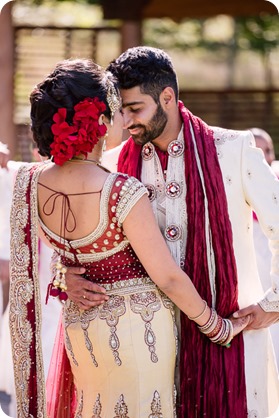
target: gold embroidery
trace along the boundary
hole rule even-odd
[[[264,298],[264,299],[258,302],[258,303],[265,312],[279,312],[279,301],[277,300],[273,301],[269,301],[268,298]]]
[[[98,367],[98,363],[93,353],[93,345],[88,335],[88,328],[90,324],[98,315],[100,319],[105,319],[110,329],[111,335],[109,340],[109,344],[111,348],[117,364],[121,366],[118,350],[120,346],[120,343],[116,333],[116,326],[120,316],[124,315],[126,311],[125,300],[121,295],[130,294],[138,290],[146,290],[146,291],[154,289],[156,286],[149,277],[144,278],[136,278],[118,282],[103,285],[106,289],[108,295],[111,295],[110,299],[101,308],[97,307],[92,308],[86,311],[81,311],[75,303],[69,300],[68,299],[63,308],[63,312],[65,327],[65,345],[71,357],[74,364],[78,367],[78,363],[75,357],[68,332],[68,328],[71,324],[80,322],[82,328],[84,333],[86,347],[90,353],[92,359],[95,366]],[[168,299],[168,304],[167,309],[172,309],[171,312],[174,317],[173,304],[164,294],[166,301],[166,305]],[[150,336],[147,336],[148,340],[150,341]],[[118,295],[114,295],[117,290]]]
[[[99,315],[100,319],[106,320],[107,323],[110,328],[111,335],[109,340],[109,344],[112,350],[115,360],[116,364],[120,366],[122,363],[119,357],[118,349],[120,345],[119,340],[116,333],[116,327],[119,321],[119,317],[125,314],[126,310],[124,297],[116,295],[117,296],[111,296],[109,300],[103,304],[104,305],[100,308]]]
[[[20,228],[24,228],[27,222],[28,216],[28,204],[25,203],[27,202],[21,201],[17,203],[15,210],[16,212],[15,217],[16,225]]]
[[[11,267],[10,328],[11,332],[13,356],[17,402],[17,415],[23,418],[31,416],[29,412],[29,383],[31,376],[31,361],[30,352],[31,344],[36,344],[36,368],[35,372],[36,376],[37,396],[37,418],[46,416],[45,391],[41,341],[40,337],[41,329],[41,317],[40,294],[38,274],[38,249],[37,226],[38,219],[37,212],[37,182],[42,166],[37,166],[37,170],[31,175],[34,165],[23,165],[19,170],[15,184],[11,214]],[[32,325],[28,316],[27,304],[34,300],[34,319],[35,331],[33,335]],[[30,233],[31,250],[25,242],[25,230],[29,221],[31,226]],[[29,207],[27,191],[30,184],[30,211]]]
[[[101,418],[102,404],[101,406],[100,398],[100,394],[98,394],[96,401],[93,408],[93,414],[92,418]]]
[[[82,417],[83,403],[83,392],[81,392],[81,395],[78,405],[75,415],[75,418],[84,418]]]
[[[129,418],[128,413],[128,408],[124,400],[124,398],[123,394],[122,394],[119,399],[115,407],[114,411],[116,415],[112,418]]]
[[[36,333],[36,363],[37,385],[39,394],[37,398],[38,412],[38,417],[40,416],[44,417],[46,405],[45,381],[42,348],[41,335],[42,318],[41,307],[41,301],[39,277],[38,267],[39,265],[38,240],[38,210],[37,189],[37,185],[40,173],[44,169],[45,165],[43,163],[32,176],[31,185],[30,202],[31,200],[31,233],[32,255],[33,271],[32,271],[34,286]]]
[[[124,250],[129,246],[129,241],[126,239],[118,243],[115,241],[116,245],[114,245],[114,248],[107,250],[108,249],[104,250],[102,248],[102,252],[86,254],[78,254],[77,257],[78,261],[82,263],[95,262],[102,260],[103,260]],[[67,257],[67,252],[66,255]]]
[[[117,293],[119,295],[130,294],[135,292],[152,290],[152,289],[156,288],[156,286],[152,280],[148,277],[143,277],[145,278],[135,278],[119,281],[113,282],[115,283],[106,284],[102,284],[102,285],[106,290],[106,292],[108,295]]]
[[[96,229],[90,234],[83,238],[77,240],[69,241],[62,239],[48,228],[44,223],[40,221],[41,226],[45,233],[47,235],[54,240],[60,242],[66,246],[66,250],[57,248],[57,252],[62,255],[75,262],[75,257],[73,253],[67,251],[70,247],[76,249],[76,252],[79,252],[78,248],[93,244],[93,248],[97,249],[99,246],[95,241],[104,234],[109,224],[109,217],[107,211],[101,211],[100,216],[100,221]],[[101,261],[108,257],[116,254],[128,247],[129,243],[126,237],[119,244],[116,240],[113,248],[109,249],[102,247],[100,252],[81,253],[76,255],[79,262],[82,263],[91,263]],[[108,206],[111,190],[114,183],[115,179],[119,174],[115,173],[110,175],[104,185],[101,197],[100,207],[106,207]],[[115,229],[117,220],[115,217],[111,220],[115,223],[110,224],[110,229]]]
[[[177,390],[175,385],[174,383],[173,394],[173,417],[176,418],[177,418],[176,408],[177,398]]]
[[[130,301],[131,309],[135,314],[140,314],[142,319],[145,323],[145,332],[144,339],[146,343],[151,354],[151,362],[157,362],[158,358],[155,352],[156,337],[151,327],[151,322],[154,316],[154,313],[161,308],[161,303],[159,299],[154,291],[150,291],[148,292],[143,292],[134,294],[130,296]]]
[[[97,317],[98,313],[98,307],[94,307],[87,311],[82,312],[80,319],[82,329],[83,329],[86,347],[90,353],[90,355],[93,361],[93,364],[98,368],[98,364],[95,357],[93,353],[93,345],[88,335],[88,328],[90,324],[90,322],[94,320]]]
[[[117,203],[116,212],[116,217],[118,221],[119,227],[123,222],[131,209],[143,195],[148,194],[147,190],[141,182],[133,177],[131,177],[125,181],[119,194],[120,197]]]
[[[152,413],[147,417],[149,418],[163,418],[163,414],[161,412],[161,402],[159,394],[156,390],[154,393],[154,396],[151,405],[151,409]]]
[[[221,145],[223,145],[228,141],[232,141],[236,139],[239,135],[239,132],[237,131],[225,129],[217,127],[214,127],[213,132],[216,149],[218,158],[221,159],[223,156]]]
[[[227,141],[232,141],[236,139],[239,135],[239,131],[232,130],[216,127],[214,127],[213,133],[214,131],[214,136],[215,144],[218,145],[222,145]]]
[[[63,308],[63,314],[65,326],[65,346],[67,350],[71,356],[73,363],[77,366],[78,366],[78,362],[75,358],[73,350],[70,339],[68,333],[68,328],[72,323],[76,323],[79,322],[80,318],[80,312],[78,306],[68,299],[65,304]]]

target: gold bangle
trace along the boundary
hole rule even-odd
[[[205,314],[207,307],[207,302],[204,300],[203,299],[204,304],[204,308],[202,312],[198,316],[194,317],[192,317],[188,316],[189,319],[194,321],[200,318]]]

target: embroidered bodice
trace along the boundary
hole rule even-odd
[[[101,192],[100,207],[100,219],[98,224],[94,231],[81,239],[71,240],[64,239],[59,236],[48,229],[40,219],[40,223],[46,237],[57,252],[61,257],[62,263],[68,266],[82,266],[86,268],[86,272],[84,277],[99,283],[110,283],[115,281],[138,277],[146,277],[147,274],[141,264],[134,252],[122,228],[122,224],[131,209],[138,200],[147,192],[144,186],[136,179],[119,173],[109,174]]]

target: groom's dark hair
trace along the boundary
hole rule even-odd
[[[176,99],[178,101],[178,83],[176,74],[171,59],[167,53],[160,49],[143,46],[130,48],[110,63],[107,69],[115,76],[119,84],[119,89],[128,89],[139,86],[142,93],[150,95],[156,103],[159,103],[159,97],[162,91],[167,87],[171,87],[174,91]]]

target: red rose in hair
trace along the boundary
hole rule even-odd
[[[65,108],[60,108],[56,114],[53,117],[55,124],[53,124],[51,128],[52,132],[55,136],[57,136],[62,139],[66,138],[70,135],[76,131],[74,130],[76,130],[74,126],[70,126],[66,121],[66,114],[67,112]]]
[[[58,109],[58,111],[53,117],[54,123],[51,128],[52,132],[54,135],[54,142],[50,145],[52,155],[56,164],[61,165],[66,161],[76,155],[83,154],[86,156],[90,153],[98,141],[100,137],[104,136],[107,130],[105,124],[99,125],[98,121],[100,116],[106,109],[106,105],[97,98],[86,98],[74,107],[75,113],[73,119],[73,126],[69,125],[66,121],[67,110],[63,108]]]

